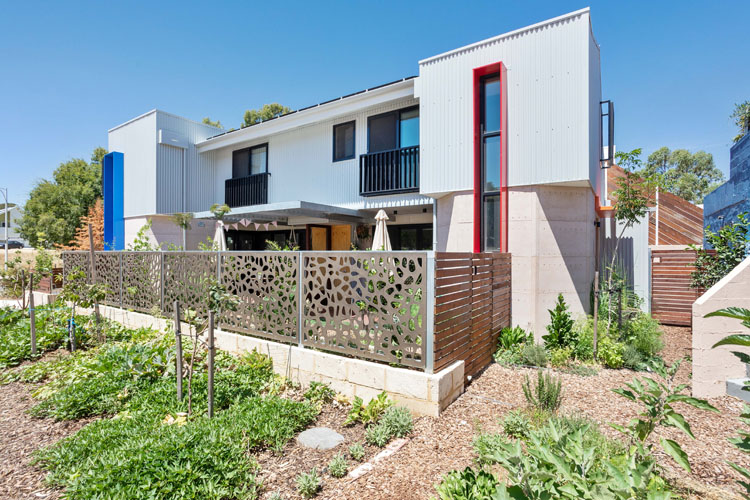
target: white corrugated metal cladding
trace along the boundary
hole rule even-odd
[[[502,61],[507,68],[508,134],[508,186],[589,181],[595,187],[598,168],[599,106],[600,88],[593,88],[593,81],[599,82],[598,46],[596,50],[597,61],[592,61],[589,9],[569,14],[421,61],[417,96],[420,100],[421,193],[434,194],[473,189],[473,108],[472,69]],[[594,102],[596,101],[596,121],[592,123]],[[592,149],[596,150],[596,164]]]
[[[124,156],[124,216],[127,217],[188,211],[204,210],[213,203],[211,186],[215,183],[214,151],[200,156],[196,154],[195,143],[217,134],[222,130],[157,110],[153,110],[109,130],[108,150],[122,152]],[[160,141],[160,137],[172,139],[171,141]]]

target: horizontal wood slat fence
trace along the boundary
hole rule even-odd
[[[435,269],[435,357],[435,372],[459,360],[465,360],[465,375],[474,376],[483,370],[491,361],[496,348],[498,335],[501,329],[511,324],[511,255],[496,253],[437,253]]]
[[[692,304],[705,290],[690,288],[691,274],[694,270],[693,264],[696,258],[696,252],[692,250],[669,249],[659,250],[654,249],[651,253],[652,264],[651,285],[651,313],[654,318],[664,324],[680,326],[692,326]]]

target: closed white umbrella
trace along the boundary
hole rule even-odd
[[[224,231],[224,225],[222,221],[217,221],[216,232],[214,238],[214,245],[217,250],[222,251],[226,251],[227,249],[226,241]]]
[[[381,209],[375,216],[376,224],[372,247],[373,250],[380,250],[391,251],[392,247],[386,225],[386,221],[389,219],[385,211]]]

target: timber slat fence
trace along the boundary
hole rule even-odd
[[[696,269],[693,265],[697,256],[694,250],[672,249],[659,250],[655,249],[651,251],[652,265],[651,287],[652,293],[651,313],[654,318],[664,324],[680,326],[692,326],[692,305],[705,290],[690,287],[692,272]]]
[[[500,328],[510,325],[510,255],[493,253],[444,253],[409,251],[375,252],[229,252],[123,252],[103,251],[95,254],[97,280],[109,288],[104,304],[146,313],[158,312],[172,317],[175,300],[205,317],[208,313],[208,289],[214,283],[220,283],[240,301],[237,311],[222,311],[217,320],[221,328],[278,342],[309,347],[344,355],[436,372],[459,360],[464,360],[466,375],[475,375],[491,362]],[[65,279],[76,269],[91,277],[90,252],[62,252]]]

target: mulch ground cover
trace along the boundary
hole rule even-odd
[[[330,427],[344,435],[346,442],[334,450],[322,451],[303,448],[292,439],[280,455],[267,450],[256,455],[265,487],[264,498],[277,490],[286,498],[298,498],[294,481],[297,474],[316,468],[323,479],[323,489],[318,498],[329,499],[426,499],[435,496],[434,486],[444,473],[473,464],[472,438],[480,431],[497,432],[501,430],[500,419],[509,410],[526,406],[521,386],[525,375],[533,375],[535,370],[526,368],[506,368],[493,364],[467,388],[466,392],[438,418],[420,417],[415,420],[415,429],[407,444],[392,456],[376,464],[371,472],[355,480],[348,478],[336,479],[327,475],[326,466],[333,455],[344,451],[353,442],[364,442],[363,426],[342,427],[348,408],[336,402],[325,407],[314,425]],[[709,400],[722,414],[707,413],[682,404],[681,409],[697,438],[693,441],[670,429],[658,431],[665,437],[678,437],[691,461],[693,473],[687,474],[662,453],[655,453],[668,476],[675,479],[687,498],[714,498],[724,500],[737,497],[736,474],[726,463],[727,459],[749,467],[750,461],[727,441],[743,425],[737,418],[743,405],[736,398],[723,397]],[[0,445],[0,498],[56,498],[61,493],[45,488],[42,482],[44,472],[28,464],[32,452],[78,430],[89,421],[63,422],[32,418],[24,412],[33,404],[28,384],[13,383],[0,387]],[[626,370],[601,370],[597,375],[588,377],[562,373],[564,396],[561,412],[582,414],[600,423],[604,432],[614,437],[619,434],[605,425],[607,421],[624,424],[640,411],[639,407],[610,391],[637,377],[648,375]],[[663,355],[669,361],[690,354],[691,338],[688,328],[664,327],[666,345]],[[685,362],[678,373],[678,382],[690,382],[690,362]],[[366,461],[381,450],[366,445]],[[352,469],[358,464],[350,460]]]

